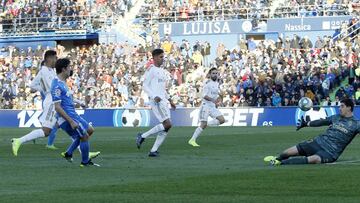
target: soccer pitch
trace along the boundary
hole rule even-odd
[[[271,167],[263,163],[263,157],[267,155],[275,155],[284,149],[323,132],[324,128],[306,128],[296,133],[295,127],[225,127],[209,128],[205,130],[198,140],[200,148],[191,147],[187,142],[195,129],[194,127],[172,128],[160,151],[160,157],[150,159],[147,155],[154,141],[154,137],[147,139],[140,150],[136,149],[135,140],[136,133],[140,131],[144,132],[148,128],[97,128],[90,142],[91,151],[102,151],[100,157],[96,158],[95,162],[101,164],[101,168],[79,168],[80,157],[77,151],[74,155],[74,163],[69,163],[60,157],[60,153],[65,150],[72,140],[59,129],[55,143],[59,150],[53,151],[45,149],[46,139],[38,140],[34,145],[31,141],[20,148],[18,157],[14,157],[11,152],[10,139],[27,133],[30,129],[6,128],[0,129],[0,202],[188,202],[334,202],[360,202],[360,138],[355,138],[342,155],[337,164],[327,165],[311,165]]]

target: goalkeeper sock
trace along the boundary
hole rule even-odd
[[[285,153],[281,153],[276,159],[280,161],[284,160],[289,158],[289,155]]]
[[[148,131],[144,133],[140,136],[142,136],[142,138],[146,138],[151,135],[154,134],[155,134],[161,131],[164,131],[165,129],[163,125],[163,123],[162,125],[161,123],[157,125],[152,128]]]
[[[281,161],[281,164],[286,165],[301,164],[308,164],[308,160],[307,157],[295,157],[293,158],[292,158]]]
[[[168,134],[164,131],[160,131],[162,132],[159,132],[157,136],[154,144],[151,150],[151,152],[154,152],[158,150],[158,149],[161,145],[165,139],[167,135]]]
[[[197,127],[194,133],[193,134],[191,139],[194,140],[196,140],[198,136],[202,133],[203,129],[201,127]]]
[[[38,130],[34,130],[20,138],[19,139],[20,143],[25,143],[25,142],[33,140],[41,137],[45,137],[44,131],[41,129],[36,129]]]

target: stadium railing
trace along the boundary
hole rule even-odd
[[[2,19],[0,22],[0,37],[21,36],[33,35],[37,35],[41,32],[64,31],[70,31],[74,32],[78,31],[81,32],[88,31],[92,31],[100,29],[104,25],[106,25],[112,17],[87,15],[85,16],[69,16],[47,17],[34,17],[24,18]]]
[[[350,41],[354,40],[354,38],[358,36],[360,32],[360,21],[357,21],[356,23],[352,25],[347,27],[346,29],[341,31],[341,32],[334,36],[333,36],[332,40],[338,40],[338,39],[342,40],[348,37],[350,37]]]
[[[267,8],[230,8],[214,9],[210,11],[203,10],[201,11],[196,10],[193,12],[182,12],[180,8],[178,11],[173,10],[167,11],[167,15],[162,15],[161,13],[151,12],[143,12],[139,13],[137,19],[145,21],[158,22],[180,22],[189,21],[210,20],[214,20],[219,19],[223,20],[240,19],[261,19],[265,20],[271,18],[305,17],[318,16],[333,16],[350,15],[349,6],[353,6],[348,4],[332,4],[334,5],[326,6],[305,5],[297,6],[283,6],[277,7],[275,12],[270,15],[270,9],[266,7]],[[311,8],[317,8],[314,10],[307,10]]]

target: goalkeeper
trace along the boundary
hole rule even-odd
[[[340,102],[340,115],[334,115],[324,119],[306,122],[303,117],[300,119],[296,130],[299,130],[304,127],[310,127],[329,126],[326,131],[313,139],[301,143],[286,150],[276,157],[274,156],[268,156],[264,158],[264,161],[272,165],[306,164],[330,163],[336,161],[348,145],[359,132],[360,130],[360,121],[353,116],[354,102],[350,99],[345,99]]]

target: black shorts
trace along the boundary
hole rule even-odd
[[[299,155],[309,157],[307,156],[317,155],[321,158],[321,162],[324,163],[330,163],[336,161],[336,159],[332,157],[329,153],[324,150],[318,143],[311,139],[312,140],[305,141],[296,145]]]

